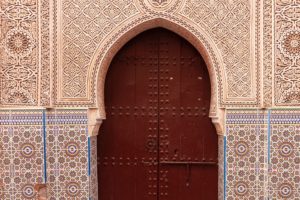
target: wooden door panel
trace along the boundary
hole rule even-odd
[[[160,86],[160,100],[162,100],[159,105],[160,111],[159,119],[160,123],[160,128],[159,135],[164,136],[160,141],[160,171],[161,171],[159,184],[160,190],[160,200],[178,200],[187,199],[191,200],[208,199],[217,199],[217,177],[211,173],[217,174],[217,135],[208,116],[210,95],[210,87],[209,76],[204,61],[195,49],[187,42],[176,35],[169,36],[166,32],[166,34],[160,34],[159,50]],[[166,112],[166,107],[174,109],[174,112]],[[168,73],[162,73],[168,70]],[[164,88],[160,85],[164,84]]]
[[[141,34],[125,45],[115,57],[112,62],[106,78],[105,98],[107,117],[102,126],[98,137],[99,173],[99,196],[101,200],[182,200],[217,199],[217,135],[208,115],[210,100],[210,85],[209,76],[204,61],[197,51],[186,41],[179,36],[164,29],[152,29]]]
[[[130,42],[123,48],[120,51],[113,60],[107,75],[106,83],[105,96],[107,119],[102,125],[98,140],[99,146],[98,152],[99,158],[99,191],[99,198],[105,200],[139,200],[143,199],[148,200],[157,200],[156,194],[157,190],[148,187],[155,185],[157,181],[153,179],[153,173],[157,179],[156,171],[158,166],[148,162],[156,159],[157,155],[157,151],[153,150],[153,145],[149,139],[155,139],[158,133],[157,126],[157,117],[149,113],[149,107],[157,107],[157,96],[154,96],[154,89],[149,87],[150,84],[157,87],[158,78],[149,80],[151,76],[156,76],[154,70],[158,71],[157,53],[155,44],[156,40],[152,35],[143,34],[138,38]],[[156,110],[151,112],[158,112]]]
[[[178,200],[186,200],[184,199],[193,200],[209,200],[207,199],[217,200],[217,194],[218,192],[217,187],[212,187],[215,183],[215,179],[217,179],[217,175],[214,170],[217,170],[217,166],[212,166],[214,167],[208,166],[209,167],[201,166],[191,166],[189,174],[185,165],[180,165],[174,166],[164,167],[164,169],[168,171],[169,180],[169,192],[164,197],[159,199]],[[201,173],[198,172],[201,171]]]

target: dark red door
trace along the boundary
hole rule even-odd
[[[217,159],[218,148],[217,143],[217,134],[208,116],[210,100],[210,81],[206,66],[202,58],[192,45],[179,36],[167,30],[159,28],[147,31],[139,35],[124,46],[115,57],[112,62],[106,78],[105,99],[107,117],[102,126],[98,138],[98,165],[99,199],[104,200],[210,200],[217,199],[217,178],[218,174]]]

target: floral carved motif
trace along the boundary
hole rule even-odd
[[[2,105],[38,105],[38,73],[39,69],[38,60],[38,26],[37,27],[38,19],[37,15],[38,1],[36,0],[29,0],[27,1],[2,1],[0,5],[1,31],[0,38],[2,51],[1,56],[1,98],[0,100]]]
[[[10,56],[15,57],[24,57],[29,56],[32,52],[33,47],[34,49],[34,43],[35,43],[30,32],[25,30],[26,29],[18,28],[16,29],[12,29],[7,32],[5,42],[5,49]]]
[[[300,16],[300,0],[290,0],[286,1],[278,0],[275,3],[275,88],[277,88],[275,91],[275,105],[287,105],[292,106],[300,104],[300,83],[299,79],[300,75]]]
[[[279,46],[278,44],[281,53],[286,57],[292,60],[295,59],[299,59],[300,55],[300,30],[292,29],[290,29],[282,34],[279,40]]]

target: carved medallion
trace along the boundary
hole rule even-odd
[[[296,59],[300,58],[300,30],[297,30],[291,29],[283,33],[279,40],[279,48],[282,54],[286,57],[293,60],[294,59]]]
[[[159,12],[163,11],[168,12],[174,12],[183,2],[184,4],[184,0],[148,0],[139,0],[140,3],[145,10],[149,12],[150,11]]]
[[[8,54],[14,57],[25,57],[29,55],[34,47],[34,40],[30,32],[24,29],[20,28],[15,28],[17,29],[12,29],[7,32],[6,37],[5,44],[6,48],[5,48]]]

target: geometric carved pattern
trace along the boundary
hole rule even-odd
[[[51,105],[51,78],[53,78],[54,88],[53,92],[55,104],[95,105],[95,100],[90,93],[91,86],[88,74],[88,67],[98,45],[107,38],[114,29],[140,12],[137,0],[118,1],[72,0],[54,1],[53,15],[55,24],[53,28],[54,37],[50,39],[50,9],[52,2],[44,0],[39,1],[35,0],[21,1],[2,1],[1,6],[1,31],[0,35],[1,47],[1,89],[0,100],[2,105],[38,105],[47,106]],[[257,40],[257,35],[250,37],[251,28],[258,30],[258,27],[252,27],[250,20],[251,10],[255,5],[259,11],[259,6],[244,0],[228,1],[195,1],[189,0],[180,2],[173,0],[143,0],[144,3],[159,11],[166,11],[165,15],[176,11],[166,9],[172,5],[182,4],[180,14],[184,18],[190,19],[210,34],[220,50],[224,62],[226,81],[227,81],[225,95],[227,99],[223,105],[240,104],[236,99],[241,98],[248,104],[258,104],[253,100],[255,93],[259,99],[259,88],[253,87],[260,75],[256,74],[259,62],[251,63],[251,44],[250,39]],[[59,52],[55,51],[53,57],[51,57],[54,69],[53,74],[50,73],[50,42],[53,38],[54,48],[59,44]],[[290,89],[285,96],[297,96],[296,82],[294,89]],[[281,52],[286,47],[286,43],[281,47]],[[61,10],[57,8],[57,3],[61,5]],[[258,19],[255,19],[255,23],[259,27]],[[298,46],[294,38],[292,44]],[[282,13],[290,18],[294,16]],[[60,41],[56,40],[59,32]],[[144,17],[151,13],[143,13]],[[255,56],[258,57],[258,52],[254,52]],[[57,21],[60,25],[57,30]],[[289,38],[296,36],[292,34]],[[294,48],[294,53],[298,49]],[[286,9],[286,13],[290,11]]]
[[[272,0],[264,0],[263,3],[263,56],[263,67],[264,71],[263,76],[263,103],[264,107],[271,107],[274,98],[273,95],[273,53],[272,49],[273,43],[273,21],[272,4],[273,6]]]
[[[226,80],[225,85],[219,86],[225,88],[219,92],[224,94],[221,105],[258,105],[259,99],[259,70],[260,65],[259,52],[259,48],[254,48],[254,43],[250,40],[255,40],[257,46],[259,46],[260,15],[260,5],[259,1],[252,3],[244,0],[230,1],[208,1],[148,0],[109,1],[83,0],[78,1],[72,0],[65,0],[63,1],[54,1],[54,48],[58,48],[54,51],[54,88],[53,92],[55,105],[74,105],[95,106],[95,101],[94,88],[95,80],[91,80],[91,76],[96,76],[98,71],[94,71],[91,66],[91,61],[97,60],[93,57],[96,49],[110,49],[107,45],[111,46],[114,45],[112,37],[117,34],[122,35],[129,29],[127,28],[124,33],[117,27],[125,27],[125,23],[132,22],[131,26],[136,26],[138,22],[142,22],[142,18],[146,20],[151,18],[176,19],[178,24],[187,24],[189,27],[193,23],[199,26],[194,28],[198,35],[198,29],[203,29],[209,34],[220,51],[220,58],[225,68],[223,77],[218,78]],[[251,22],[250,16],[255,14],[255,27]]]
[[[94,104],[95,99],[89,98],[89,84],[87,72],[92,57],[99,44],[111,44],[102,41],[108,40],[107,36],[115,35],[114,29],[140,12],[137,0],[120,1],[116,0],[55,0],[55,5],[60,4],[63,11],[58,11],[56,5],[53,9],[54,23],[61,22],[61,29],[53,29],[55,35],[50,39],[50,5],[53,1],[43,0],[3,0],[0,4],[0,67],[1,71],[0,104],[7,106],[51,106],[50,96],[52,77],[54,85],[55,104],[65,105],[72,101],[77,105],[84,101],[88,105]],[[300,179],[299,125],[300,112],[295,110],[270,111],[269,129],[267,111],[256,111],[229,110],[227,114],[226,179],[226,199],[257,199],[267,197],[271,199],[297,199],[300,195]],[[165,10],[179,0],[142,0],[153,9],[157,8],[162,14],[155,17],[171,18],[187,18],[210,34],[220,51],[226,69],[227,89],[225,93],[231,99],[242,97],[246,99],[254,95],[252,79],[259,76],[252,67],[260,68],[258,60],[251,64],[251,41],[255,40],[256,49],[260,47],[257,37],[250,37],[251,28],[258,29],[259,19],[255,21],[255,27],[251,25],[252,6],[258,6],[248,0],[215,0],[211,1],[187,0],[185,5],[181,4],[180,17],[174,10]],[[75,196],[81,199],[93,198],[97,199],[98,188],[96,184],[97,176],[97,157],[96,138],[91,139],[91,157],[90,176],[88,176],[88,144],[86,111],[74,110],[46,111],[47,135],[47,186],[49,199],[56,199],[60,198],[71,199]],[[264,105],[271,106],[273,97],[276,106],[300,106],[300,0],[264,0],[264,34],[263,38],[264,64]],[[44,181],[43,133],[42,110],[1,110],[0,115],[0,199],[36,199],[34,185]],[[61,49],[50,58],[50,43],[53,39],[55,49],[59,43]],[[219,177],[219,181],[223,181],[223,167],[221,163]],[[223,163],[223,152],[219,149],[219,160]],[[219,148],[223,149],[223,138],[219,138]],[[219,185],[219,194],[222,199],[223,185]],[[54,66],[52,75],[50,71],[51,58]],[[149,18],[148,12],[141,15],[147,20]],[[272,92],[273,77],[275,87],[273,96]],[[258,52],[253,52],[255,57],[259,57]],[[272,20],[273,14],[275,18],[274,27]],[[57,41],[59,33],[62,40]],[[197,27],[193,33],[197,35]],[[232,102],[237,105],[242,102]],[[275,60],[273,69],[273,55]]]
[[[181,13],[203,27],[213,38],[221,52],[226,70],[226,74],[228,81],[228,88],[227,94],[229,98],[240,97],[250,97],[251,93],[251,85],[250,50],[250,5],[249,1],[240,0],[236,1],[229,1],[215,0],[212,4],[212,1],[198,1],[188,0]]]
[[[62,28],[63,46],[62,53],[63,57],[61,73],[63,78],[61,83],[62,91],[61,98],[87,98],[88,86],[87,71],[89,63],[98,45],[112,29],[118,26],[122,22],[137,12],[137,9],[132,0],[126,1],[116,1],[107,0],[103,1],[89,0],[64,0],[62,4]],[[59,4],[62,1],[58,1]]]
[[[275,95],[275,105],[287,105],[291,106],[296,105],[300,105],[300,80],[299,82],[300,74],[300,11],[300,1],[296,0],[290,0],[286,1],[276,0],[275,3],[275,43],[276,41],[275,50],[275,86],[276,90]]]
[[[40,90],[40,105],[43,106],[50,106],[51,104],[51,83],[50,62],[50,7],[49,3],[50,4],[49,0],[41,0],[41,4],[40,13],[41,21],[40,25],[41,33],[41,61]]]
[[[38,38],[38,25],[37,27],[38,19],[37,12],[39,4],[37,0],[29,0],[27,1],[1,1],[0,8],[1,31],[0,35],[1,49],[1,66],[0,64],[1,72],[1,96],[0,101],[2,105],[37,105],[38,101],[38,83],[39,59],[38,51],[39,47]]]
[[[1,46],[1,92],[0,97],[1,105],[11,106],[20,105],[50,105],[51,76],[50,69],[50,40],[49,36],[50,16],[49,9],[51,2],[44,0],[39,1],[35,0],[21,1],[2,1],[0,8],[1,24],[0,42]],[[61,19],[61,39],[55,43],[60,43],[62,56],[61,65],[57,66],[56,58],[57,54],[53,56],[54,69],[53,78],[63,82],[58,86],[55,80],[54,96],[59,98],[57,104],[62,100],[67,104],[71,98],[79,105],[81,100],[85,101],[87,105],[93,105],[95,99],[90,98],[89,90],[90,86],[86,70],[97,47],[114,29],[123,22],[130,19],[139,12],[137,0],[122,1],[70,0],[55,2],[61,4],[63,10],[58,12],[57,8],[52,9],[57,19]],[[252,29],[259,29],[251,25],[251,20],[255,20],[255,26],[259,26],[259,19],[249,19],[254,6],[259,10],[259,4],[243,0],[229,1],[216,0],[212,1],[199,1],[185,0],[181,7],[180,14],[196,23],[211,35],[222,55],[223,61],[226,68],[225,72],[227,84],[226,97],[233,99],[241,97],[245,98],[253,97],[255,88],[252,81],[260,75],[253,74],[253,68],[259,67],[259,63],[251,63],[251,40],[258,40],[259,33],[254,37],[250,36]],[[274,40],[274,62],[275,105],[282,106],[286,105],[293,106],[300,105],[299,99],[300,85],[298,80],[300,51],[300,33],[299,0],[273,1],[267,0],[263,2],[264,34],[264,104],[269,107],[272,103],[272,45]],[[144,0],[144,2],[159,10],[177,2],[169,0]],[[272,29],[272,14],[274,14],[275,21],[274,39]],[[241,102],[235,101],[229,103],[238,104]],[[274,13],[271,11],[274,4]],[[260,46],[258,41],[256,48]]]
[[[188,0],[184,1],[172,0],[133,0],[121,1],[117,0],[109,1],[86,0],[40,1],[34,0],[18,1],[2,1],[1,6],[1,31],[0,35],[1,47],[1,89],[0,100],[2,105],[16,105],[47,106],[51,105],[51,83],[54,83],[53,93],[55,105],[64,105],[68,104],[79,105],[95,105],[95,98],[91,91],[91,81],[88,72],[90,63],[98,45],[109,39],[110,34],[121,24],[130,20],[139,13],[144,17],[152,15],[159,18],[167,15],[171,17],[180,16],[181,20],[188,22],[187,18],[191,20],[202,29],[209,33],[219,49],[224,63],[226,83],[224,87],[224,94],[225,100],[222,105],[242,104],[239,98],[243,98],[245,105],[257,105],[260,90],[254,84],[259,82],[259,74],[256,74],[260,65],[258,51],[250,54],[253,49],[250,40],[254,40],[259,47],[259,33],[251,34],[253,28],[253,33],[259,31],[259,15],[254,17],[255,28],[250,21],[250,17],[254,12],[252,7],[256,7],[255,16],[259,9],[259,3],[250,3],[244,0],[226,1],[215,0],[211,1],[196,1]],[[141,2],[151,6],[152,12],[141,9]],[[60,49],[54,51],[50,59],[50,43]],[[49,30],[51,24],[50,13],[54,21],[53,27]],[[298,45],[294,38],[291,44]],[[50,38],[51,29],[54,37]],[[50,70],[51,64],[53,68],[52,74]],[[177,9],[170,10],[170,6]],[[292,90],[291,95],[295,94]]]

